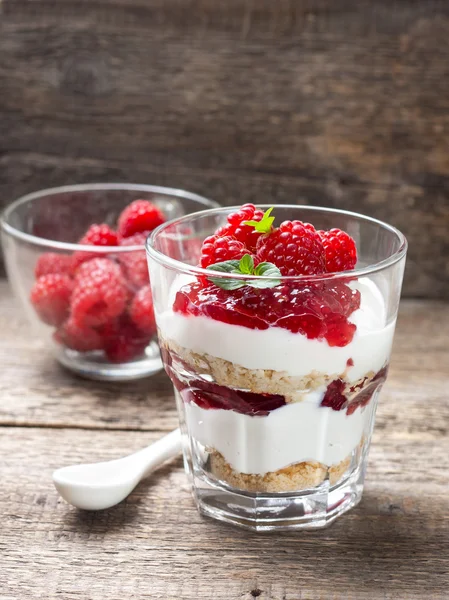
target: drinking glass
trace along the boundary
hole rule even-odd
[[[234,208],[209,209],[162,225],[146,240],[159,340],[165,369],[173,383],[182,433],[185,465],[200,512],[220,520],[256,530],[323,527],[356,505],[361,499],[370,444],[379,394],[387,375],[403,277],[407,245],[404,236],[392,226],[356,213],[305,206],[284,205],[273,208],[277,224],[288,219],[312,223],[318,229],[341,228],[354,238],[359,253],[355,270],[332,274],[274,278],[212,271],[198,267],[202,241],[224,223]]]

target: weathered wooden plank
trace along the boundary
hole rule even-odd
[[[57,498],[50,480],[51,469],[63,464],[90,459],[112,458],[135,449],[157,438],[158,433],[67,430],[47,430],[28,428],[2,428],[0,451],[3,457],[2,476],[0,548],[2,552],[2,593],[7,597],[24,599],[46,597],[104,599],[135,598],[203,600],[230,600],[260,598],[264,600],[342,598],[353,600],[447,598],[449,559],[446,549],[449,539],[447,485],[449,438],[416,440],[393,438],[389,432],[377,432],[373,444],[365,496],[360,506],[325,531],[317,533],[255,535],[201,518],[194,508],[180,461],[167,466],[135,491],[129,499],[114,509],[99,513],[78,512]]]
[[[412,242],[405,290],[408,295],[449,297],[446,233],[449,222],[448,163],[449,104],[447,89],[449,62],[449,5],[443,2],[379,1],[330,3],[233,1],[229,3],[200,0],[143,3],[133,0],[82,3],[6,0],[0,35],[0,199],[3,204],[26,191],[69,182],[96,180],[144,181],[189,188],[229,204],[243,201],[304,202],[360,210],[401,227]]]

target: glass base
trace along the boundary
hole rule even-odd
[[[296,529],[313,529],[326,527],[338,517],[357,505],[362,498],[364,475],[364,469],[358,469],[332,487],[327,480],[316,488],[295,493],[275,494],[251,494],[223,487],[204,477],[193,476],[193,487],[194,495],[199,511],[205,515],[238,526],[255,531],[266,531]]]
[[[155,374],[162,370],[163,367],[157,343],[154,341],[146,348],[144,356],[139,359],[125,363],[112,363],[106,360],[104,353],[98,351],[83,353],[59,347],[56,348],[56,358],[64,367],[81,376],[92,380],[113,381],[126,381],[144,378]]]

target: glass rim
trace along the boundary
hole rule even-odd
[[[191,265],[170,257],[155,248],[155,242],[158,236],[168,227],[182,223],[194,217],[201,217],[216,214],[227,213],[237,210],[242,206],[219,207],[196,212],[172,220],[160,225],[150,233],[145,244],[147,255],[160,264],[169,268],[186,274],[218,279],[229,279],[245,281],[260,280],[269,282],[274,280],[287,283],[297,281],[316,281],[344,279],[351,277],[363,277],[384,270],[400,261],[406,254],[408,246],[406,237],[399,229],[380,220],[355,212],[339,209],[315,206],[286,204],[276,204],[273,208],[302,209],[312,213],[322,212],[333,213],[353,217],[360,220],[369,222],[387,230],[397,237],[399,241],[399,248],[390,256],[376,263],[348,271],[311,275],[303,275],[272,277],[218,272],[213,272],[208,269]],[[265,210],[274,206],[271,204],[257,204],[256,207]]]
[[[217,202],[200,195],[182,189],[142,184],[118,183],[99,183],[77,184],[47,188],[24,195],[15,200],[0,213],[0,229],[12,237],[39,246],[59,250],[92,252],[92,245],[64,242],[41,237],[27,233],[11,225],[8,221],[13,213],[22,205],[49,196],[70,192],[106,191],[117,190],[144,192],[148,192],[192,200],[211,208],[205,210],[213,210],[220,206]],[[95,246],[95,253],[100,255],[113,253],[126,253],[145,249],[145,245],[135,245],[131,246]]]

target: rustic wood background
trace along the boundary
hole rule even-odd
[[[93,181],[128,181],[176,186],[196,191],[230,205],[244,201],[303,202],[354,209],[384,219],[401,228],[409,238],[410,249],[405,291],[406,295],[449,298],[449,3],[445,0],[112,0],[3,0],[0,4],[0,204],[4,205],[23,193],[54,185]]]

